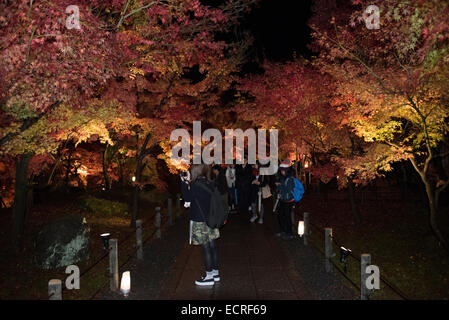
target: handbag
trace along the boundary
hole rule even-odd
[[[266,199],[272,196],[271,191],[271,190],[268,184],[266,185],[265,186],[261,188],[262,194],[262,198],[265,199]]]

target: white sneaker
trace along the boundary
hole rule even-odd
[[[203,286],[209,286],[214,285],[215,279],[214,281],[214,277],[210,275],[207,275],[203,277],[199,280],[196,280],[195,283],[196,285]]]
[[[263,224],[263,220],[261,217],[258,222],[259,224]]]
[[[213,278],[215,282],[221,281],[220,280],[219,272],[218,270],[214,270],[212,271],[213,275]]]
[[[258,217],[257,215],[253,215],[250,220],[251,224],[252,222],[253,224]]]

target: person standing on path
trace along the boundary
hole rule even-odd
[[[276,235],[280,237],[284,240],[288,240],[293,239],[292,228],[291,214],[294,202],[294,197],[293,193],[295,185],[293,174],[290,167],[290,160],[286,160],[279,166],[280,174],[279,181],[276,183],[280,197],[278,220],[279,226],[280,231]]]
[[[243,213],[251,210],[250,204],[251,200],[250,198],[251,194],[251,179],[252,169],[250,165],[249,166],[248,161],[245,157],[243,164],[236,167],[236,178],[238,205],[239,213]]]
[[[267,185],[267,181],[266,177],[260,174],[258,164],[254,164],[253,166],[251,188],[251,199],[252,217],[250,218],[250,222],[253,223],[259,218],[258,224],[263,224],[264,208],[262,198],[262,188]]]
[[[236,199],[236,173],[235,166],[234,164],[230,164],[226,169],[226,177],[228,189],[228,193],[229,209],[230,212],[235,210],[237,204]]]
[[[205,164],[193,164],[190,169],[190,173],[186,176],[181,176],[182,184],[182,195],[186,202],[190,202],[190,209],[189,213],[190,225],[190,244],[202,246],[206,275],[199,280],[195,281],[195,284],[201,286],[209,286],[220,280],[218,258],[218,252],[215,240],[220,237],[219,229],[212,229],[206,223],[207,216],[210,212],[211,194],[204,190],[204,186],[213,190],[214,184],[210,180],[210,167]]]
[[[215,184],[222,198],[225,208],[225,210],[228,210],[228,188],[226,176],[225,169],[223,168],[219,165],[214,165],[212,168],[212,179],[211,179]]]

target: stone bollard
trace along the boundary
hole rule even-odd
[[[156,233],[156,238],[160,239],[161,237],[161,209],[160,207],[156,207],[155,221]]]
[[[137,259],[139,260],[143,260],[143,256],[142,229],[142,220],[137,220],[136,223],[136,232],[137,250]]]
[[[325,228],[325,266],[326,272],[332,272],[333,268],[332,267],[332,261],[334,254],[333,255],[332,238],[332,228]]]
[[[366,268],[371,264],[371,255],[369,254],[362,254],[361,257],[361,300],[367,300],[369,299],[370,291],[366,286],[366,281],[368,276],[366,272]]]
[[[309,241],[309,237],[311,233],[310,229],[309,218],[309,214],[308,212],[304,212],[303,214],[304,228],[304,245],[307,246]]]
[[[62,300],[62,281],[58,279],[51,279],[48,284],[48,288],[49,300]]]
[[[168,219],[168,225],[171,226],[173,225],[173,213],[172,204],[173,202],[171,197],[169,198],[168,199],[167,209]]]
[[[109,260],[110,282],[110,290],[114,292],[118,291],[119,287],[119,280],[118,259],[118,243],[117,239],[110,239],[109,242]]]

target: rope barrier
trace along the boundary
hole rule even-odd
[[[358,291],[361,291],[360,286],[358,285],[351,279],[342,271],[338,267],[331,259],[331,262],[335,268],[336,269],[354,286]],[[318,252],[319,252],[323,255],[325,255],[323,251],[318,248],[318,246],[316,246],[312,241],[312,244]]]
[[[388,287],[397,295],[404,300],[409,300],[409,298],[398,288],[394,285],[387,279],[381,275],[380,276],[380,280]],[[351,257],[359,263],[361,262],[359,260],[353,251],[351,251],[347,256]],[[324,234],[323,228],[321,228],[317,226],[310,222],[308,223],[317,230]],[[332,238],[332,242],[338,247],[342,247],[341,243],[339,243],[333,235]],[[337,267],[336,267],[338,271],[343,274],[345,278],[347,278],[351,283],[352,281]],[[316,247],[315,243],[314,245],[324,256],[324,253]],[[336,266],[334,262],[331,259],[332,265]],[[357,287],[360,292],[360,289],[357,285]]]
[[[118,267],[119,271],[121,269],[129,262],[136,252],[138,248],[136,247],[128,256],[126,260]],[[155,229],[151,232],[151,234],[142,241],[142,246],[149,240],[153,238],[156,233],[158,229],[158,228],[154,226]],[[107,281],[103,286],[98,289],[89,299],[90,300],[94,299],[107,285]],[[161,219],[161,228],[168,225],[168,217],[166,220],[164,216],[162,216]],[[148,218],[148,220],[146,221],[148,221],[152,218]],[[151,217],[154,218],[154,215]]]
[[[109,256],[109,248],[105,254],[104,254],[97,260],[81,273],[79,277],[80,278],[86,274],[90,271],[102,261]],[[136,232],[136,227],[134,230],[130,232],[119,242],[122,244],[126,243]],[[126,260],[119,268],[120,269],[127,264],[137,251],[138,247],[136,246],[134,250],[129,255]],[[157,231],[157,226],[154,231],[142,242],[142,246],[150,239],[154,237],[154,236]],[[168,224],[168,216],[165,220],[165,216],[161,216],[161,229]],[[94,298],[107,284],[107,281],[103,286],[98,289],[89,299],[90,300]],[[142,224],[144,225],[154,219],[155,213],[145,220]],[[67,289],[64,287],[61,288],[61,293]],[[53,293],[48,296],[49,299],[55,294]],[[153,224],[147,224],[151,226]],[[108,274],[108,275],[110,278],[110,274]]]

